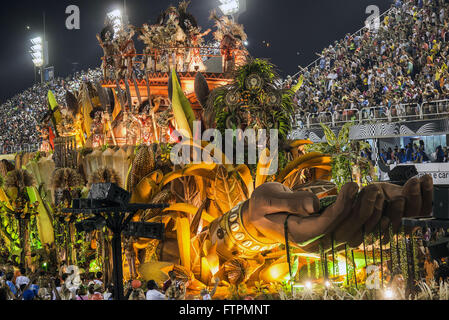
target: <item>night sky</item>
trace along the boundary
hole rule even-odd
[[[42,16],[45,10],[46,16],[50,64],[55,67],[56,76],[65,77],[73,72],[74,63],[78,63],[77,70],[83,70],[100,66],[102,51],[94,35],[102,29],[106,12],[123,7],[123,0],[108,0],[72,1],[62,0],[54,1],[22,0],[2,3],[0,25],[2,44],[0,52],[0,103],[15,94],[31,86],[34,81],[33,65],[29,51],[29,40],[42,32],[43,28]],[[353,33],[362,27],[368,15],[364,13],[368,5],[378,5],[382,12],[389,8],[393,0],[247,0],[247,11],[240,16],[239,22],[244,24],[249,38],[249,50],[254,57],[269,58],[277,65],[284,75],[297,73],[298,65],[305,66],[317,58],[315,54],[334,41],[342,38],[347,33]],[[159,12],[172,4],[177,4],[178,0],[126,0],[130,24],[140,26],[147,21],[154,22]],[[219,4],[219,0],[192,0],[189,11],[195,15],[200,25],[205,29],[213,25],[208,19],[210,11]],[[65,13],[66,6],[79,5],[81,16],[81,30],[67,30],[64,25],[67,17]],[[263,41],[270,43],[270,47],[264,46]]]

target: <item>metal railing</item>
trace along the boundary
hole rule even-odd
[[[360,110],[352,108],[350,109],[346,109],[342,111],[339,111],[333,112],[333,117],[334,121],[333,122],[334,126],[340,124],[355,120],[360,120],[361,115]]]
[[[421,119],[425,120],[434,119],[438,119],[449,115],[449,100],[438,100],[436,101],[430,102],[426,102],[422,104],[422,108]]]
[[[19,153],[23,152],[30,153],[36,152],[40,149],[40,145],[38,142],[37,144],[33,144],[15,145],[6,145],[0,146],[0,155],[5,155]]]
[[[388,108],[386,108],[383,106],[379,106],[377,107],[363,108],[361,112],[362,118],[362,123],[364,122],[377,121],[388,121],[390,120]]]
[[[357,124],[365,124],[379,122],[386,122],[415,121],[422,120],[443,119],[449,117],[449,99],[429,102],[426,102],[421,105],[417,103],[401,104],[389,107],[382,106],[358,109],[351,108],[340,111],[313,113],[306,113],[306,128],[308,129],[321,126],[320,123],[334,127],[354,120]],[[298,123],[299,116],[295,117]]]
[[[312,126],[320,126],[320,122],[327,125],[331,124],[332,126],[336,125],[334,123],[334,118],[332,113],[330,112],[321,112],[319,113],[310,113],[307,115],[307,119],[306,124],[307,122],[307,128],[309,128]]]

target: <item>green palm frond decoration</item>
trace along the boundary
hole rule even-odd
[[[236,82],[241,89],[244,89],[246,80],[251,74],[257,74],[262,77],[262,78],[266,83],[271,84],[274,80],[279,78],[274,65],[265,60],[261,59],[252,59],[245,65],[235,71],[235,76]]]
[[[234,81],[232,84],[215,89],[209,97],[207,105],[207,112],[215,115],[215,125],[217,129],[223,133],[227,129],[240,129],[244,130],[248,128],[259,129],[279,129],[279,139],[284,142],[292,128],[293,118],[295,111],[293,100],[294,92],[288,89],[283,89],[280,84],[281,82],[275,66],[266,60],[260,59],[252,59],[245,65],[237,69],[234,74]],[[230,94],[235,94],[237,102],[233,105],[227,105],[227,96]],[[251,77],[255,77],[259,83],[254,87],[248,87],[248,81]],[[269,100],[270,95],[275,99],[274,103]]]
[[[374,175],[372,171],[372,164],[366,159],[361,156],[361,152],[363,149],[370,148],[368,143],[357,141],[350,141],[350,130],[354,124],[351,121],[342,127],[338,135],[335,134],[330,127],[321,123],[327,142],[306,146],[306,150],[318,152],[332,156],[332,177],[333,181],[340,190],[346,183],[353,181],[356,182],[361,186],[368,183],[374,179]]]

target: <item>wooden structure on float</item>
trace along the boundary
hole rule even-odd
[[[156,63],[157,69],[146,70],[143,76],[137,77],[133,71],[133,77],[125,77],[118,80],[114,79],[104,79],[101,83],[101,87],[115,90],[122,106],[127,105],[136,115],[136,110],[140,105],[146,101],[152,102],[157,98],[159,106],[158,112],[164,112],[170,107],[171,103],[169,97],[169,81],[171,74],[168,67],[161,68],[158,63]],[[221,55],[201,55],[204,65],[202,74],[207,82],[210,91],[222,86],[231,84],[234,80],[233,74],[237,60],[237,53],[241,51],[235,50],[233,58],[233,67],[226,69],[224,62],[225,57]],[[197,71],[193,71],[177,70],[177,72],[183,92],[189,101],[197,119],[202,119],[202,108],[195,94],[195,79],[198,73]],[[126,136],[126,129],[121,126],[114,129],[115,140],[118,146],[127,145],[133,145]],[[153,121],[153,126],[157,133],[157,138],[165,135],[161,132],[167,130],[167,128],[162,128]],[[162,58],[159,56],[154,56],[150,55],[156,62]],[[112,140],[109,136],[106,141],[112,146]],[[134,54],[135,58],[148,55]],[[134,64],[142,64],[142,61],[135,61]],[[153,142],[160,142],[160,139],[156,138]],[[178,69],[173,63],[170,67]],[[172,120],[172,124],[176,129],[176,124]]]
[[[148,88],[149,86],[152,98],[157,97],[165,98],[166,104],[169,103],[168,87],[169,79],[172,73],[166,72],[157,72],[153,73],[148,73],[146,79],[136,79],[137,89],[132,79],[119,81],[120,89],[126,92],[126,85],[125,81],[128,81],[131,97],[133,105],[139,105],[137,90],[138,90],[142,101],[148,100]],[[178,74],[181,81],[181,86],[186,96],[190,102],[194,111],[199,111],[201,107],[195,96],[194,87],[196,72],[183,72]],[[207,81],[211,91],[218,87],[230,84],[233,80],[231,75],[223,73],[209,73],[205,72],[203,75]],[[113,89],[117,88],[116,82],[112,80],[105,80],[101,83],[104,88],[109,88]]]

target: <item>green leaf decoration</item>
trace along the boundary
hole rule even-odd
[[[193,129],[193,123],[196,119],[194,112],[189,101],[183,92],[177,77],[175,69],[172,72],[173,93],[172,98],[172,106],[174,115],[179,128],[188,132],[189,132],[192,137]]]
[[[292,277],[293,279],[298,271],[299,267],[299,259],[297,256],[292,266]]]
[[[54,127],[55,130],[57,130],[57,126],[62,120],[62,116],[60,110],[59,110],[57,101],[52,91],[50,89],[48,92],[48,104],[49,110],[52,114],[52,120]]]
[[[320,124],[324,131],[327,142],[330,146],[335,146],[338,142],[337,138],[333,131],[327,126],[321,123],[322,124]]]
[[[349,122],[344,125],[341,130],[338,137],[338,143],[341,147],[345,146],[349,143],[349,139],[350,129],[352,128],[353,124],[354,123]]]
[[[37,230],[38,228],[40,238],[42,243],[48,244],[52,244],[54,241],[54,235],[52,223],[51,218],[51,213],[47,211],[46,207],[44,206],[43,201],[36,187],[27,187],[27,193],[31,202],[38,202],[39,204],[37,209],[38,213],[37,220]]]

